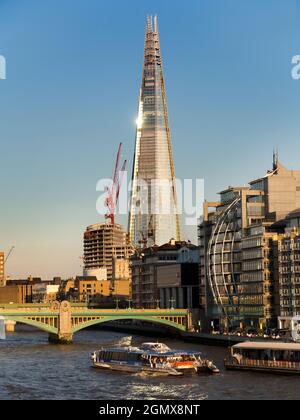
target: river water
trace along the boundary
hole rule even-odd
[[[194,399],[198,400],[205,399],[300,399],[300,377],[279,376],[264,374],[225,371],[223,367],[223,359],[226,355],[226,349],[187,343],[176,340],[158,338],[172,348],[193,349],[202,352],[214,361],[221,370],[221,374],[216,376],[196,375],[181,377],[153,377],[123,374],[90,368],[90,353],[102,345],[117,343],[126,334],[97,330],[84,330],[75,334],[73,345],[49,345],[47,334],[37,331],[22,330],[8,335],[5,341],[0,341],[0,399],[94,399],[98,400],[107,399],[170,399],[181,400]],[[138,344],[144,341],[156,340],[156,338],[134,336],[133,344]]]

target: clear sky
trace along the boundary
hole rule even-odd
[[[12,244],[16,247],[7,265],[7,272],[14,277],[24,277],[30,274],[49,278],[55,275],[69,276],[81,273],[79,257],[82,253],[82,235],[86,226],[100,220],[95,207],[97,197],[96,183],[99,178],[111,176],[118,141],[124,142],[124,155],[132,162],[138,94],[141,78],[146,14],[158,14],[176,175],[180,178],[205,178],[206,198],[215,199],[216,193],[229,185],[242,184],[265,173],[271,167],[273,146],[279,146],[282,163],[291,168],[300,169],[300,82],[291,78],[292,56],[300,53],[300,2],[295,0],[148,0],[0,0],[0,54],[5,56],[7,63],[7,80],[0,80],[0,248],[7,252]],[[195,241],[197,228],[184,231],[186,236]]]

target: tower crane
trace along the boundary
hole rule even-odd
[[[106,200],[106,205],[108,209],[108,213],[105,216],[106,219],[110,219],[110,223],[114,225],[115,223],[115,210],[117,206],[119,198],[120,190],[124,174],[126,167],[127,162],[125,159],[120,170],[119,169],[120,162],[122,149],[122,143],[120,143],[118,149],[114,170],[113,183],[111,187],[106,187],[106,189],[108,196]]]
[[[15,247],[16,246],[12,246],[9,251],[4,261],[4,267],[8,259],[12,253]]]
[[[12,253],[15,247],[16,246],[12,246],[9,251],[5,259],[3,264],[4,268],[4,273],[7,271],[5,270],[7,261]],[[4,286],[6,283],[6,274],[4,277]]]
[[[140,240],[138,242],[141,246],[142,248],[146,248],[148,243],[148,241],[151,237],[153,240],[154,235],[154,231],[153,220],[154,216],[152,213],[149,218],[148,227],[145,233],[143,230],[140,230],[139,232],[140,236]]]

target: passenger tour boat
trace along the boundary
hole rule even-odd
[[[285,374],[300,374],[300,343],[266,342],[244,342],[235,345],[230,348],[230,355],[224,362],[226,369],[233,370],[248,370]]]
[[[212,361],[202,358],[200,353],[188,351],[171,350],[166,344],[149,342],[143,344],[139,347],[135,347],[129,346],[125,347],[103,348],[92,353],[92,359],[93,367],[121,371],[129,373],[141,373],[179,376],[188,373],[198,373],[202,372],[213,373],[219,373],[219,371]]]

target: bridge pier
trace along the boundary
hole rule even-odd
[[[64,302],[58,303],[59,312],[58,325],[58,334],[50,333],[48,338],[49,342],[59,344],[71,344],[73,341],[72,325],[71,316],[71,307],[70,302],[66,301],[62,301]]]
[[[58,334],[49,333],[48,339],[49,343],[58,344],[72,344],[73,340],[73,335],[72,333]]]
[[[6,320],[5,322],[5,326],[6,332],[14,332],[15,330],[16,321],[10,320]]]

